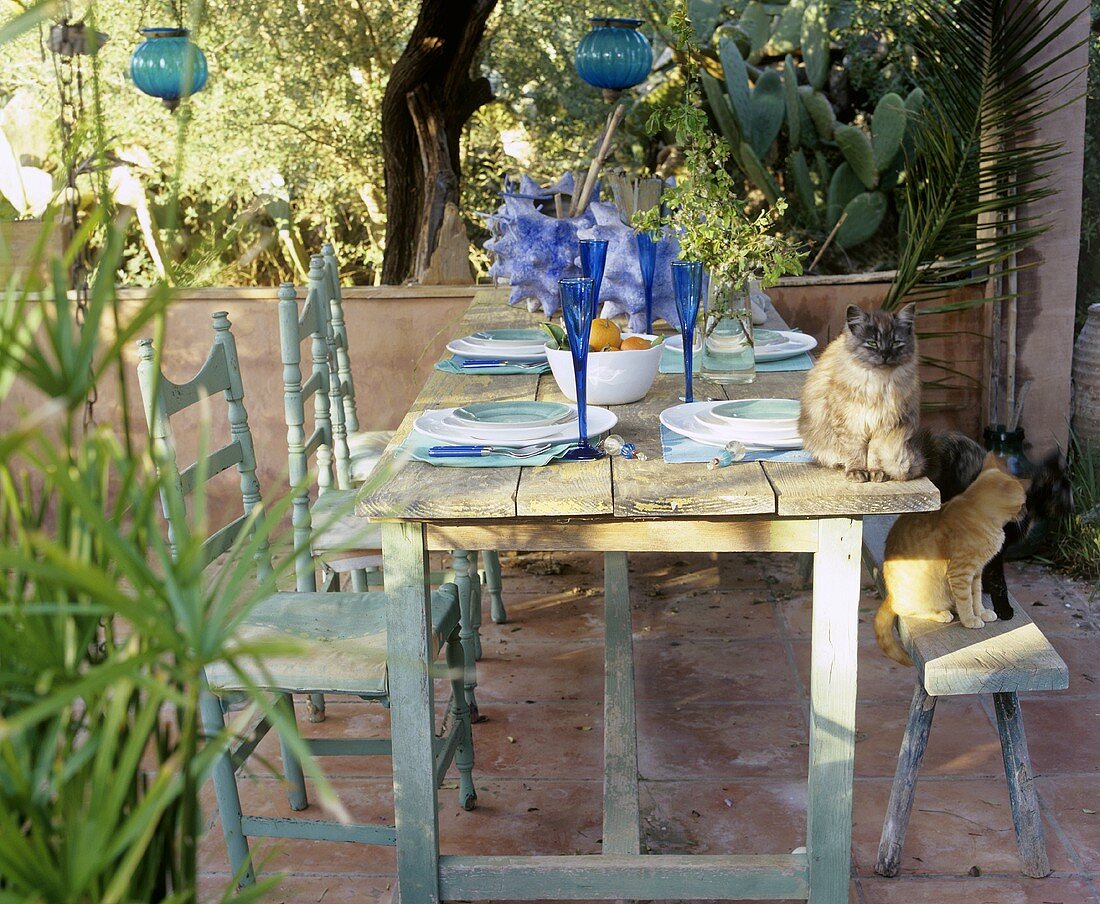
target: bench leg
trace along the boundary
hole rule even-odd
[[[1047,854],[1036,786],[1030,760],[1019,702],[1016,692],[993,693],[993,700],[997,721],[1016,837],[1024,874],[1038,879],[1047,876],[1051,871]]]
[[[937,698],[928,695],[919,680],[914,691],[907,724],[898,758],[898,762],[884,823],[874,871],[883,877],[895,877],[899,871],[901,854],[915,793],[915,789],[933,718]]]

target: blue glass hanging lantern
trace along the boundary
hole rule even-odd
[[[161,99],[169,110],[175,110],[182,98],[201,91],[206,84],[208,72],[207,62],[202,50],[189,39],[189,31],[184,28],[157,27],[140,29],[146,38],[132,53],[130,70],[132,79],[137,88],[147,95]]]
[[[639,19],[598,17],[590,20],[594,28],[578,43],[575,55],[575,67],[581,78],[590,85],[603,89],[604,97],[609,100],[615,100],[623,90],[638,84],[648,76],[652,66],[652,50],[649,40],[637,29],[642,23]]]

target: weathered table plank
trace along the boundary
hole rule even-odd
[[[925,478],[906,482],[858,483],[847,480],[842,471],[805,463],[779,462],[763,462],[763,468],[775,491],[778,515],[803,516],[885,514],[939,509],[939,491]]]
[[[717,515],[772,513],[776,510],[774,492],[757,463],[744,463],[713,471],[708,470],[705,463],[668,464],[662,459],[659,416],[662,410],[675,403],[676,395],[682,388],[682,376],[659,374],[650,393],[643,401],[615,409],[621,420],[616,430],[649,456],[648,461],[628,460],[620,457],[613,460],[614,490],[614,514],[619,517],[650,517],[666,515]]]

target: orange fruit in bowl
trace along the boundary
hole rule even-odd
[[[651,340],[638,336],[631,336],[622,340],[620,348],[623,350],[644,350],[651,348]]]
[[[602,318],[593,319],[589,342],[590,351],[601,351],[619,348],[621,343],[621,332],[617,324],[608,319]]]

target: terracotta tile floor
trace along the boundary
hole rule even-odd
[[[652,853],[785,852],[804,844],[809,592],[797,590],[794,556],[653,554],[631,556],[643,832]],[[1090,601],[1089,589],[1033,565],[1013,567],[1009,584],[1070,665],[1071,685],[1068,692],[1031,695],[1024,708],[1054,874],[1043,881],[1021,877],[991,708],[974,697],[940,702],[897,880],[874,876],[873,862],[913,683],[909,671],[885,659],[874,645],[869,622],[877,601],[869,591],[862,598],[851,902],[858,904],[1100,904],[1100,601]],[[484,625],[478,696],[486,721],[475,727],[479,808],[470,814],[458,809],[452,787],[441,791],[440,825],[444,851],[456,853],[592,853],[600,850],[602,743],[602,561],[597,555],[502,555],[509,623]],[[253,847],[264,874],[286,874],[266,901],[335,903],[389,901],[394,865],[393,850],[344,844],[259,840]],[[390,764],[385,758],[331,758],[324,762],[342,800],[356,820],[387,823],[391,818]],[[278,779],[278,749],[269,737],[241,785],[246,811],[273,816],[289,812]],[[303,726],[307,734],[334,737],[383,733],[389,728],[387,711],[360,701],[331,699],[326,723]],[[201,850],[204,894],[216,901],[229,877],[211,788],[203,791],[209,828]]]

